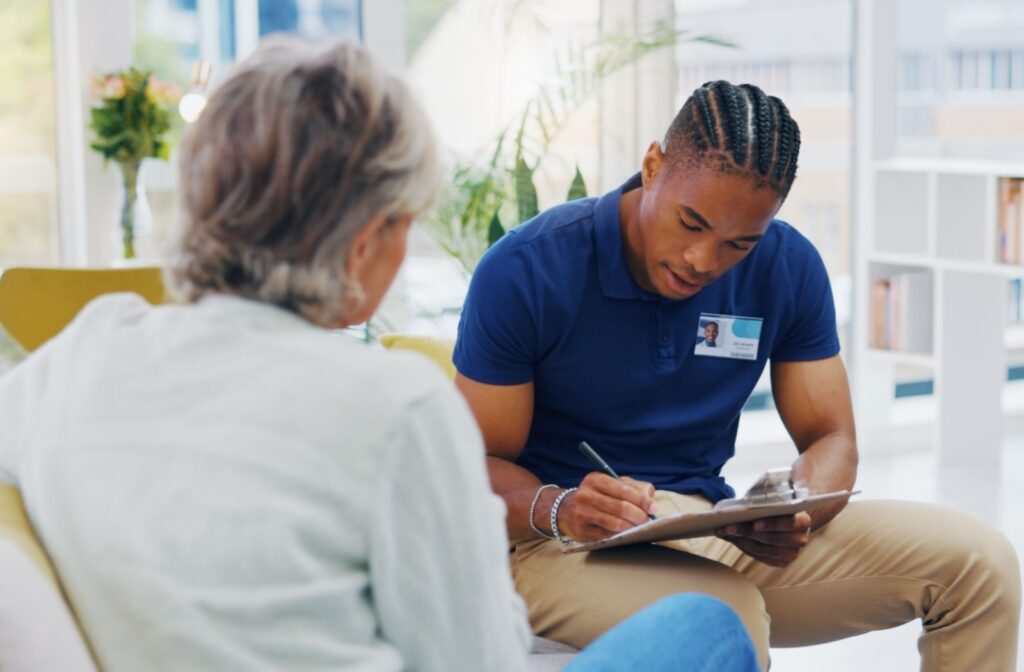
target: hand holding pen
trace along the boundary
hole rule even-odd
[[[620,489],[619,493],[606,493],[613,496],[617,494],[619,499],[637,506],[643,512],[647,514],[649,520],[653,520],[657,517],[653,514],[654,506],[654,487],[646,482],[618,475],[587,442],[580,442],[580,450],[597,470],[617,480],[619,486],[625,486],[626,490]]]
[[[570,496],[566,497],[558,510],[558,527],[561,534],[579,542],[595,541],[604,539],[652,520],[655,509],[653,484],[626,477],[619,477],[600,457],[595,461],[581,445],[580,449],[598,469],[587,474]],[[592,454],[593,449],[586,446]]]

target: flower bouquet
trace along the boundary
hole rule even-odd
[[[138,178],[140,166],[145,158],[152,157],[167,160],[170,150],[166,137],[171,128],[171,107],[180,95],[180,88],[174,83],[160,81],[150,73],[133,67],[123,71],[95,76],[92,82],[93,96],[98,100],[91,109],[90,122],[95,137],[90,146],[102,155],[105,161],[116,161],[123,177],[124,197],[120,218],[124,259],[135,258],[136,207],[140,197]]]

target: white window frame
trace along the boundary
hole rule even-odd
[[[54,53],[55,96],[57,136],[59,244],[61,265],[107,265],[113,260],[117,201],[119,197],[119,181],[112,166],[103,166],[102,159],[88,148],[88,123],[90,104],[88,83],[93,73],[121,69],[130,65],[133,39],[132,0],[50,0]]]

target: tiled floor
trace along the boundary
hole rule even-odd
[[[937,460],[927,447],[889,454],[879,451],[862,455],[858,484],[865,498],[894,498],[933,502],[942,500],[946,503],[992,521],[1004,532],[1024,559],[1024,434],[1017,434],[1005,441],[1000,475],[995,478],[970,478],[959,474],[954,488],[948,485],[953,479],[939,473]],[[915,643],[921,627],[915,622],[900,627],[814,647],[772,650],[773,672],[912,672],[920,667]],[[731,464],[726,476],[738,489],[752,482],[764,467],[787,465],[792,458],[791,448],[757,446],[757,458],[743,455],[744,447],[739,448],[736,466]],[[1017,672],[1024,672],[1024,651],[1018,653]]]

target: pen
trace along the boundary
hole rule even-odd
[[[578,446],[579,450],[585,455],[596,468],[599,471],[617,480],[621,478],[596,452],[586,441],[581,441]],[[648,514],[650,520],[655,520],[657,517],[653,514]]]

